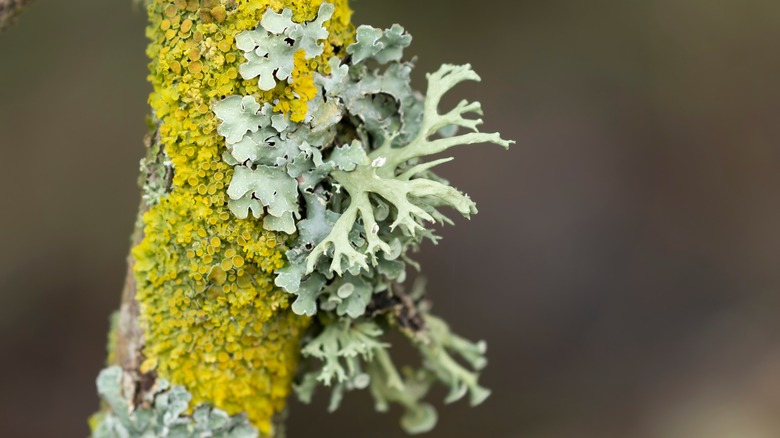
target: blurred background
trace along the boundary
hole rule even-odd
[[[355,22],[384,26],[401,22],[415,37],[410,54],[419,56],[415,85],[424,87],[423,74],[443,63],[472,63],[484,82],[460,86],[449,102],[463,97],[482,100],[487,129],[519,141],[510,152],[488,145],[460,149],[441,172],[479,203],[480,215],[442,230],[445,239],[419,254],[437,310],[468,338],[488,340],[490,362],[483,379],[495,394],[475,410],[462,403],[440,409],[440,424],[428,437],[553,438],[775,438],[780,436],[780,58],[780,1],[653,0],[645,1],[593,0],[355,1]],[[88,433],[86,419],[98,406],[93,381],[104,360],[108,316],[118,305],[139,191],[136,184],[147,106],[144,13],[131,9],[130,0],[36,0],[15,27],[0,36],[0,307],[0,437],[85,437]],[[397,412],[374,414],[369,394],[352,394],[337,414],[327,415],[322,395],[313,406],[293,405],[288,436],[401,437]]]

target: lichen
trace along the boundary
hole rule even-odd
[[[150,77],[154,90],[149,99],[161,155],[154,173],[170,168],[173,174],[164,186],[150,186],[146,197],[151,208],[144,216],[144,240],[133,250],[135,275],[145,341],[142,372],[152,372],[176,385],[182,385],[192,397],[192,407],[206,402],[232,416],[243,412],[262,434],[272,434],[271,418],[284,407],[299,356],[298,343],[310,321],[291,312],[288,295],[273,284],[274,272],[283,266],[288,236],[264,230],[260,222],[235,218],[228,209],[226,190],[233,177],[234,169],[221,159],[226,144],[217,131],[218,122],[211,108],[215,102],[230,94],[248,95],[295,120],[307,112],[315,72],[328,73],[327,59],[353,40],[353,32],[346,0],[334,1],[333,16],[323,25],[329,30],[320,55],[309,59],[295,56],[291,82],[279,82],[271,90],[260,90],[257,80],[243,80],[238,71],[245,54],[235,45],[238,33],[255,28],[266,10],[291,10],[290,19],[297,24],[315,20],[322,1],[300,2],[292,0],[219,1],[215,0],[148,0]]]
[[[119,327],[120,312],[116,311],[111,314],[109,321],[109,329],[107,343],[106,348],[107,352],[106,363],[109,365],[115,363],[115,352]]]
[[[96,382],[99,395],[109,409],[92,417],[90,423],[93,438],[128,438],[132,437],[153,438],[258,438],[258,432],[248,421],[245,414],[230,416],[225,412],[205,404],[190,409],[192,395],[182,386],[171,386],[166,379],[158,379],[152,389],[137,406],[132,396],[127,394],[126,383],[130,378],[118,365],[101,370]],[[189,410],[193,410],[191,416],[186,414]]]
[[[327,38],[328,32],[323,25],[333,14],[333,3],[322,3],[314,20],[310,22],[296,23],[292,21],[292,10],[284,8],[280,14],[269,9],[262,17],[260,24],[256,29],[238,34],[236,38],[236,46],[243,51],[247,61],[239,65],[239,71],[244,79],[258,78],[258,87],[265,91],[273,89],[278,81],[292,82],[292,75],[295,64],[295,55],[301,51],[305,60],[309,60],[323,54],[323,45],[319,42]]]
[[[133,249],[135,280],[144,340],[142,374],[158,384],[138,406],[113,384],[125,374],[113,368],[101,375],[105,410],[93,419],[96,437],[106,430],[121,436],[189,436],[196,431],[225,436],[200,426],[214,419],[274,437],[272,419],[282,411],[297,371],[296,393],[306,402],[319,384],[332,387],[330,408],[335,410],[346,391],[367,388],[381,411],[392,401],[405,408],[400,424],[411,434],[430,430],[436,422],[436,410],[423,400],[434,382],[449,386],[448,402],[467,396],[475,406],[490,393],[478,384],[478,371],[486,365],[484,342],[472,343],[452,333],[446,323],[430,314],[423,287],[404,293],[407,266],[419,267],[409,256],[425,238],[437,240],[428,223],[450,221],[438,209],[447,205],[465,216],[477,212],[473,202],[431,171],[450,158],[423,161],[456,145],[488,142],[509,146],[499,135],[478,132],[479,120],[465,116],[482,113],[478,103],[463,102],[443,114],[437,109],[442,95],[462,80],[480,80],[469,66],[447,66],[429,76],[427,97],[411,89],[412,62],[401,61],[412,37],[399,25],[383,30],[362,25],[355,35],[346,1],[248,0],[147,0],[152,115],[150,148],[142,167],[144,190],[143,241]],[[405,335],[421,354],[422,367],[399,373],[389,354],[386,333],[395,330]],[[474,131],[458,135],[457,129]]]
[[[438,108],[444,94],[461,82],[481,80],[470,66],[445,65],[429,76],[426,96],[414,91],[409,83],[413,63],[400,61],[412,38],[399,25],[383,30],[361,25],[357,30],[356,42],[346,47],[349,58],[329,57],[327,71],[312,74],[316,92],[310,98],[306,115],[298,120],[248,95],[230,95],[213,106],[228,151],[222,157],[235,170],[227,190],[229,210],[237,217],[261,219],[264,230],[291,235],[281,268],[275,269],[275,284],[296,297],[291,310],[298,315],[316,316],[318,323],[303,343],[302,353],[311,369],[300,378],[295,390],[303,401],[309,401],[317,384],[331,386],[331,410],[336,408],[346,390],[369,388],[380,410],[386,410],[388,401],[401,404],[406,411],[400,423],[410,434],[430,430],[437,420],[434,408],[422,400],[433,382],[440,382],[449,387],[448,403],[469,395],[472,406],[481,403],[490,393],[478,384],[478,371],[486,365],[484,342],[472,343],[452,333],[446,323],[430,314],[419,289],[413,296],[401,292],[408,264],[416,266],[407,253],[417,249],[424,238],[438,240],[428,226],[433,222],[451,222],[439,209],[447,206],[467,217],[477,211],[473,201],[431,171],[452,158],[425,160],[459,145],[490,142],[507,148],[511,143],[496,133],[480,133],[480,103],[463,101],[443,113]],[[265,12],[258,29],[241,33],[235,38],[248,57],[238,70],[245,79],[256,79],[262,88],[290,78],[293,51],[305,45],[299,38],[303,25],[292,25],[290,10]],[[402,377],[390,358],[383,335],[391,329],[400,329],[421,353],[423,367]],[[318,33],[305,51],[319,53],[317,40],[326,36]],[[319,13],[329,14],[330,9],[324,3]],[[462,367],[455,356],[469,364]]]

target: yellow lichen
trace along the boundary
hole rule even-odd
[[[116,352],[115,354],[119,327],[119,311],[115,311],[110,318],[110,327],[108,335],[107,348],[107,353],[106,364],[109,365],[114,364],[116,360]]]
[[[321,56],[312,61],[296,55],[292,83],[281,82],[267,93],[258,89],[256,80],[243,80],[236,72],[244,58],[233,42],[237,33],[255,28],[267,7],[292,10],[294,21],[314,20],[321,1],[281,0],[153,0],[148,7],[150,22],[146,33],[151,42],[146,53],[151,58],[149,79],[155,89],[148,100],[159,123],[160,141],[174,168],[172,190],[144,215],[144,239],[133,251],[145,346],[142,372],[155,371],[160,377],[185,387],[193,396],[193,405],[206,402],[231,414],[246,412],[251,422],[264,434],[271,433],[271,417],[283,408],[298,358],[298,342],[309,321],[290,312],[288,295],[273,285],[274,271],[283,266],[286,237],[262,230],[262,220],[237,220],[227,209],[225,192],[234,170],[220,159],[226,146],[216,131],[217,123],[211,109],[214,102],[229,94],[250,94],[262,102],[274,103],[278,111],[288,112],[292,120],[301,120],[306,113],[306,102],[316,94],[311,75],[327,67],[326,60],[352,41],[354,33],[346,0],[334,0],[335,13],[326,25],[330,33]]]

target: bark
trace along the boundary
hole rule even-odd
[[[138,403],[143,399],[145,394],[153,385],[155,377],[152,373],[141,373],[140,368],[143,358],[143,332],[139,323],[140,313],[140,306],[136,298],[136,281],[133,269],[135,261],[131,253],[127,258],[127,271],[120,304],[118,318],[113,335],[114,350],[111,355],[110,365],[119,365],[134,381],[131,390],[133,400]],[[160,145],[158,132],[156,128],[143,139],[146,151],[145,168],[154,169],[163,165],[164,152]],[[136,247],[144,238],[142,216],[151,208],[143,197],[140,202],[131,242],[131,247]],[[164,173],[164,181],[158,181],[160,173],[153,171],[147,171],[140,174],[139,183],[141,188],[150,185],[163,185],[166,191],[170,189],[170,178]]]

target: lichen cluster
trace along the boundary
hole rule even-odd
[[[158,186],[145,189],[147,204],[153,207],[144,215],[144,239],[133,251],[137,293],[145,339],[143,372],[153,372],[177,385],[183,385],[192,396],[191,407],[205,402],[232,415],[244,412],[261,433],[271,434],[271,417],[281,409],[288,394],[299,355],[298,342],[310,321],[289,311],[289,296],[273,284],[274,272],[283,266],[288,236],[264,230],[260,222],[237,219],[228,211],[226,190],[233,176],[233,168],[221,159],[226,144],[216,130],[218,122],[211,108],[216,101],[232,94],[250,95],[296,121],[306,113],[314,72],[328,73],[326,61],[354,38],[346,0],[336,0],[320,56],[307,59],[295,55],[290,83],[281,82],[269,90],[260,90],[257,80],[244,80],[237,72],[245,57],[236,46],[236,34],[256,27],[266,9],[291,11],[291,19],[302,23],[316,18],[321,1],[269,0],[148,0],[150,77],[154,90],[149,99],[159,147],[172,176],[164,191]]]
[[[99,395],[112,410],[96,414],[90,419],[93,429],[93,438],[127,438],[132,437],[155,438],[205,438],[258,438],[258,432],[248,421],[245,414],[230,416],[224,411],[205,405],[198,406],[191,415],[187,415],[192,396],[184,387],[177,385],[172,387],[166,379],[158,379],[154,386],[136,406],[132,396],[127,394],[125,390],[127,382],[133,379],[118,366],[112,366],[101,371],[96,382]]]
[[[441,97],[460,82],[480,80],[470,67],[446,65],[429,76],[426,96],[410,87],[411,62],[402,59],[411,37],[399,24],[384,30],[366,26],[353,30],[347,0],[147,0],[150,24],[147,30],[152,84],[149,151],[141,166],[144,189],[143,241],[133,249],[135,281],[144,341],[141,376],[108,367],[97,382],[107,408],[93,420],[95,436],[274,436],[272,422],[293,387],[301,400],[309,401],[318,385],[332,387],[330,409],[336,409],[346,391],[367,388],[381,412],[392,402],[403,406],[402,427],[411,434],[428,431],[436,424],[436,411],[423,399],[436,381],[449,388],[448,403],[468,396],[472,406],[481,403],[490,393],[478,383],[479,370],[486,366],[484,342],[471,342],[454,334],[442,320],[432,315],[421,281],[405,288],[408,266],[419,268],[409,255],[426,239],[438,241],[429,224],[450,221],[439,209],[448,207],[467,217],[477,211],[474,202],[432,171],[452,158],[429,159],[458,145],[480,143],[511,144],[496,133],[479,133],[481,105],[464,101],[440,113]],[[394,330],[404,334],[421,354],[420,367],[399,369],[390,357],[386,335]],[[141,400],[119,387],[123,379],[157,383]]]
[[[480,103],[463,101],[447,112],[438,111],[443,94],[463,81],[480,81],[470,66],[445,65],[429,76],[426,96],[411,89],[410,76],[413,64],[401,59],[412,38],[400,25],[384,30],[362,25],[357,29],[356,42],[346,47],[348,58],[328,57],[329,70],[313,73],[314,89],[303,117],[294,118],[268,103],[258,102],[254,96],[237,93],[217,102],[213,108],[228,149],[222,158],[235,169],[227,190],[229,210],[238,218],[260,222],[266,231],[288,234],[292,240],[284,258],[284,266],[276,270],[275,284],[296,297],[291,309],[298,315],[316,316],[317,324],[303,343],[302,354],[311,360],[295,389],[302,400],[309,400],[318,384],[332,387],[331,410],[337,407],[345,391],[369,387],[379,410],[386,410],[388,402],[398,402],[406,409],[401,424],[410,433],[426,432],[436,423],[436,412],[423,399],[432,383],[439,381],[449,387],[448,402],[468,395],[473,406],[482,402],[490,392],[478,385],[478,370],[485,366],[485,343],[472,343],[453,334],[444,322],[430,314],[421,290],[404,294],[407,265],[417,266],[408,256],[426,238],[438,240],[428,225],[449,220],[439,209],[448,206],[467,217],[477,211],[474,202],[431,171],[451,158],[425,160],[430,156],[464,144],[492,143],[507,147],[511,143],[495,133],[479,133]],[[295,82],[291,72],[295,57],[310,59],[324,53],[317,41],[328,36],[321,24],[333,11],[332,4],[322,3],[316,20],[301,24],[291,20],[292,10],[266,11],[256,29],[236,35],[236,44],[246,55],[238,71],[244,79],[257,79],[260,89]],[[402,377],[388,354],[384,333],[399,328],[422,354],[422,367]]]

